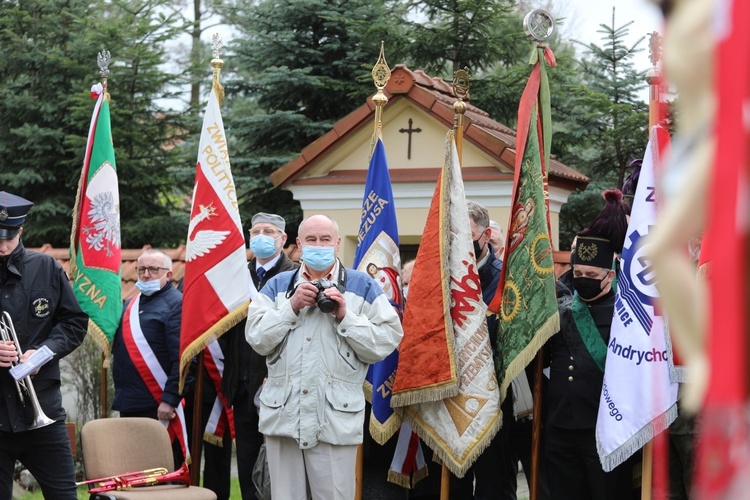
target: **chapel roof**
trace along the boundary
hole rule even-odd
[[[291,183],[319,183],[328,181],[351,182],[363,182],[366,171],[331,172],[321,179],[298,179],[304,172],[328,153],[341,141],[345,140],[364,126],[371,126],[374,115],[375,106],[370,96],[365,103],[335,123],[331,130],[304,148],[299,155],[270,174],[274,186],[285,186]],[[453,104],[456,100],[452,86],[439,77],[431,77],[421,70],[411,70],[403,64],[398,64],[392,70],[392,75],[383,92],[389,99],[386,108],[401,99],[407,99],[417,107],[444,124],[448,128],[452,128],[454,117]],[[467,108],[464,119],[465,127],[463,139],[502,163],[513,172],[516,152],[516,132],[509,127],[490,118],[487,112],[467,102]],[[550,184],[573,189],[584,189],[590,179],[576,170],[560,162],[552,157],[549,169]],[[464,179],[489,180],[495,178],[513,178],[495,168],[474,167],[464,170]],[[434,172],[411,172],[406,169],[391,169],[391,179],[393,183],[435,179]]]

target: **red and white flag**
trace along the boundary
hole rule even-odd
[[[218,81],[216,81],[210,94],[201,134],[186,249],[180,348],[180,390],[182,390],[191,360],[211,342],[246,317],[249,300],[247,261],[244,236],[238,206],[236,191],[231,171],[229,157],[217,91]]]
[[[716,149],[708,195],[708,214],[702,250],[706,251],[712,265],[708,278],[710,313],[706,342],[710,367],[709,382],[702,414],[696,465],[696,484],[691,493],[698,499],[722,499],[747,498],[750,487],[750,424],[748,418],[748,270],[748,237],[750,229],[750,32],[745,25],[750,16],[750,4],[747,0],[717,1],[714,13],[717,43],[715,66],[717,72]]]
[[[225,356],[221,346],[218,340],[210,343],[204,351],[204,366],[208,374],[216,394],[203,436],[204,440],[217,446],[223,446],[223,439],[228,431],[233,439],[235,438],[235,430],[233,410],[226,397],[221,390],[222,381],[225,365],[224,360]]]

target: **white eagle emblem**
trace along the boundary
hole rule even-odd
[[[91,225],[83,227],[83,231],[86,235],[86,243],[92,248],[97,251],[104,249],[107,257],[113,256],[112,248],[120,248],[121,244],[120,229],[119,206],[116,201],[112,191],[105,191],[96,194],[91,201],[91,208],[87,214]]]
[[[208,219],[212,216],[216,216],[216,211],[212,203],[207,206],[200,205],[199,213],[190,221],[188,232],[188,238],[186,252],[186,261],[191,261],[207,254],[213,249],[223,242],[230,233],[230,231],[200,230],[194,233],[195,228],[203,221]]]

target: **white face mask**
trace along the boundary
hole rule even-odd
[[[141,281],[139,278],[135,284],[135,285],[140,291],[144,296],[150,296],[157,292],[161,289],[161,278],[157,280]]]

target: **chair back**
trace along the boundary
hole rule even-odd
[[[82,452],[86,478],[98,478],[161,467],[165,468],[170,472],[174,470],[174,460],[168,431],[160,421],[149,418],[104,418],[87,422],[81,430]]]

